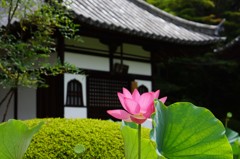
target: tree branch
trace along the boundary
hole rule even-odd
[[[10,4],[8,12],[8,20],[7,27],[9,30],[9,27],[13,18],[13,16],[14,16],[20,2],[20,0],[17,0],[16,4],[13,10],[13,0],[10,0]]]
[[[8,12],[8,18],[7,29],[10,25],[11,21],[11,11],[13,6],[13,2],[14,1],[10,0],[10,4]]]
[[[21,0],[17,0],[15,7],[13,10],[11,17],[11,21],[13,17],[14,16],[17,9],[19,5],[20,1]]]
[[[8,102],[3,116],[2,122],[4,122],[6,118],[7,113],[10,105],[11,100],[15,92],[14,93],[14,89],[11,89],[11,94],[9,100],[8,98]]]
[[[4,97],[1,101],[0,104],[0,108],[2,105],[9,95],[13,90],[13,88],[11,88]]]

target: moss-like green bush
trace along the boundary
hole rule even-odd
[[[40,131],[34,136],[32,141],[25,155],[24,159],[80,159],[124,159],[124,149],[123,142],[120,130],[120,124],[111,121],[107,121],[94,119],[74,119],[52,118],[47,119],[39,119],[29,120],[25,122],[29,125],[34,125],[43,120],[45,123],[42,127]],[[81,144],[85,146],[86,150],[84,153],[79,156],[75,153],[73,149],[77,144]],[[149,130],[143,130],[143,136],[148,137]]]

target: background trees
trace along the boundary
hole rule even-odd
[[[236,37],[240,34],[240,1],[238,0],[187,0],[189,1],[181,0],[145,0],[148,2],[156,6],[157,7],[162,9],[174,15],[190,20],[208,24],[219,24],[223,19],[227,20],[224,23],[225,32],[224,35],[226,35],[228,39],[228,41]]]
[[[212,0],[192,0],[188,1],[180,0],[146,0],[150,3],[174,15],[175,15],[188,19],[195,21],[203,21],[208,18],[212,18],[211,19],[214,17],[210,17],[212,9],[213,9],[215,5],[213,1],[212,3]]]
[[[228,41],[240,35],[240,1],[238,0],[214,0],[215,5],[214,12],[216,16],[221,18],[225,18],[226,20],[224,24],[225,32],[228,39]]]

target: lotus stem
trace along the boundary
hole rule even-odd
[[[141,159],[141,124],[138,124],[138,159]]]

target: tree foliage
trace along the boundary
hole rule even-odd
[[[59,62],[51,63],[49,59],[50,58],[50,54],[55,52],[55,41],[54,34],[58,31],[68,38],[72,38],[77,30],[77,25],[73,23],[65,9],[60,4],[56,3],[51,5],[40,1],[26,0],[21,1],[19,0],[13,0],[7,1],[3,0],[0,7],[8,14],[1,14],[3,19],[7,17],[6,25],[1,28],[0,33],[0,44],[1,48],[0,53],[1,58],[0,61],[0,77],[2,86],[16,87],[20,86],[35,87],[39,86],[44,83],[43,79],[41,77],[42,74],[51,75],[55,75],[62,73],[70,68],[69,65],[63,65]]]
[[[9,94],[11,98],[14,91],[18,86],[35,87],[39,87],[46,86],[42,75],[56,75],[71,71],[77,72],[79,71],[76,67],[66,63],[64,63],[59,60],[53,60],[52,55],[56,54],[56,36],[61,36],[67,38],[74,38],[77,40],[80,38],[76,35],[79,26],[73,22],[71,15],[63,6],[63,5],[53,0],[49,4],[39,0],[2,0],[0,4],[0,16],[1,20],[0,37],[0,86],[5,87],[9,87],[11,93],[7,93],[0,104],[0,106]]]
[[[180,0],[146,0],[150,3],[168,12],[181,17],[192,20],[196,21],[200,21],[210,16],[212,20],[213,17],[211,17],[211,11],[214,7],[216,5],[211,1],[213,0],[192,0],[188,1]]]
[[[214,2],[216,5],[214,12],[217,17],[225,18],[226,20],[225,24],[224,22],[225,33],[227,36],[229,40],[230,40],[240,35],[240,1],[238,0],[214,0]]]

